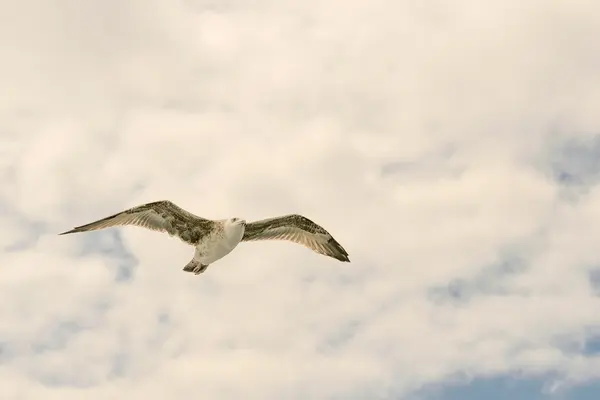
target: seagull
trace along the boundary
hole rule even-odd
[[[206,219],[195,215],[167,200],[163,200],[139,205],[118,213],[59,234],[60,235],[91,231],[120,226],[133,225],[160,232],[165,232],[194,247],[195,252],[193,257],[182,270],[197,275],[204,272],[208,266],[227,255],[242,241],[273,240],[286,240],[300,244],[320,254],[334,258],[342,262],[350,262],[347,251],[322,227],[302,215],[292,214],[247,223],[244,219],[234,218],[215,220]]]

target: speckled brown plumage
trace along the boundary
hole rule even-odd
[[[239,218],[232,218],[220,220],[209,220],[195,215],[167,200],[163,200],[140,205],[62,233],[59,235],[97,230],[126,225],[134,225],[156,231],[165,232],[196,248],[193,259],[182,270],[198,274],[204,272],[208,266],[231,252],[242,241],[273,240],[288,240],[302,245],[317,253],[331,257],[344,262],[350,262],[347,252],[325,229],[303,216],[294,214],[247,223]]]
[[[297,214],[289,215],[252,222],[246,225],[245,231],[242,241],[266,240],[288,240],[303,245],[320,254],[335,258],[344,262],[349,262],[348,252],[322,227],[305,217]]]
[[[166,200],[149,203],[134,207],[91,223],[77,227],[69,231],[61,233],[61,235],[102,229],[110,227],[128,225],[135,225],[156,231],[165,232],[180,239],[185,242],[191,245],[197,245],[211,230],[215,228],[215,222],[210,220],[199,217]]]

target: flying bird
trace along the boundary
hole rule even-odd
[[[206,219],[195,215],[167,200],[163,200],[140,205],[59,234],[60,235],[97,230],[118,226],[133,225],[169,234],[196,248],[194,255],[182,270],[197,275],[205,271],[209,265],[226,256],[242,241],[271,240],[288,240],[302,245],[320,254],[331,257],[343,262],[350,262],[347,251],[322,227],[303,216],[295,214],[260,220],[248,223],[244,219],[236,218],[217,220]]]

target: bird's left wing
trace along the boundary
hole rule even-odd
[[[256,221],[247,224],[242,241],[271,240],[288,240],[302,245],[320,254],[334,258],[344,262],[350,262],[347,251],[322,227],[305,217],[297,214],[289,215]]]

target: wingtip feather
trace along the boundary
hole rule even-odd
[[[338,260],[344,262],[350,262],[349,256],[346,250],[332,237],[328,242],[336,251],[336,254],[333,256]]]
[[[339,255],[335,258],[342,262],[351,262],[348,256],[349,255],[343,254],[341,255]]]

